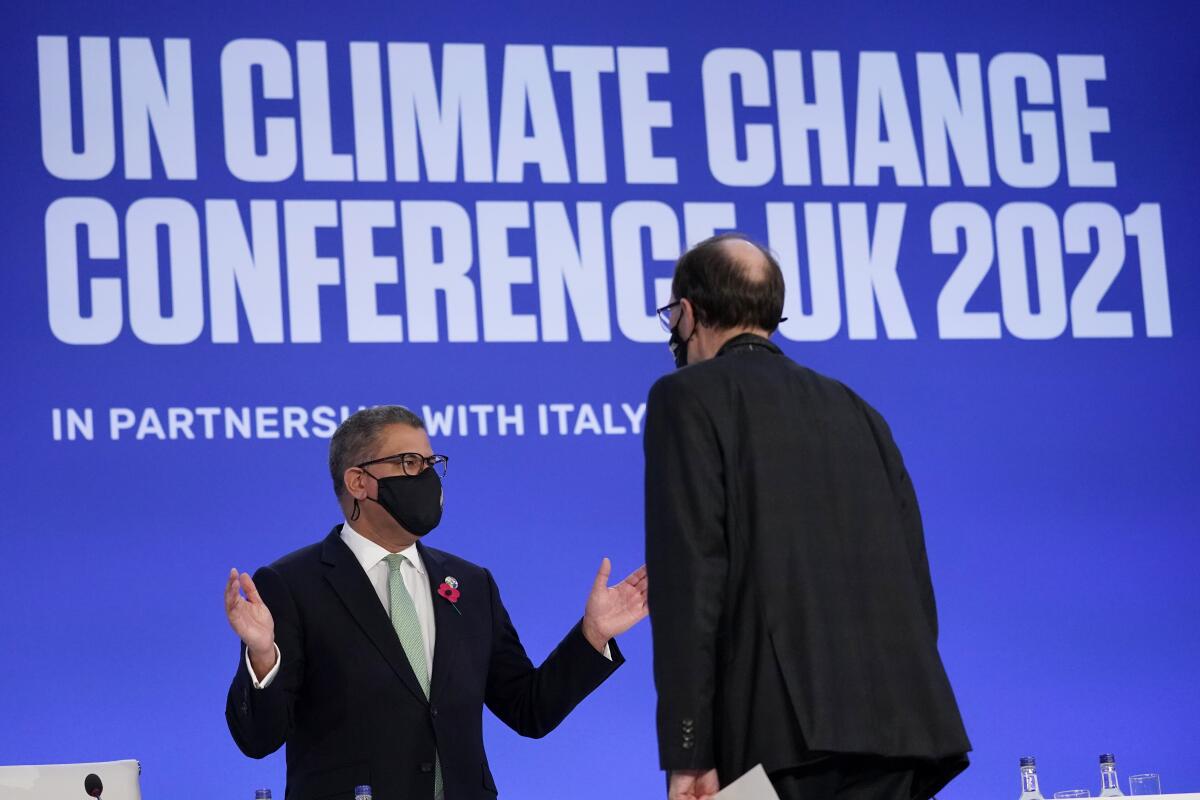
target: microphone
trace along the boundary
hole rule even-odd
[[[103,788],[102,782],[98,775],[94,774],[88,774],[84,780],[84,789],[88,796],[95,798],[100,798]]]

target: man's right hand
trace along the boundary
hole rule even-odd
[[[234,631],[246,645],[254,672],[259,678],[268,674],[275,664],[274,627],[272,615],[258,592],[250,575],[246,573],[239,573],[237,569],[231,569],[225,592],[225,603],[228,620]]]
[[[717,769],[707,770],[676,770],[670,772],[668,783],[668,800],[714,800],[720,790]]]

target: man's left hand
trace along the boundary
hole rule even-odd
[[[586,604],[582,628],[584,635],[597,651],[603,652],[610,639],[626,631],[646,616],[648,612],[647,597],[648,580],[645,564],[616,585],[609,588],[608,583],[611,572],[611,561],[604,557]]]

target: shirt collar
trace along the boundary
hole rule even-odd
[[[348,521],[342,525],[341,537],[359,562],[364,572],[368,572],[387,557],[392,552],[368,539],[353,529]],[[418,573],[425,575],[425,569],[416,542],[400,552],[414,566]]]
[[[732,351],[746,349],[761,349],[777,354],[782,354],[782,350],[770,340],[753,333],[743,333],[731,338],[721,346],[716,356],[726,355]]]

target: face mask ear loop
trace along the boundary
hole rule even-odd
[[[688,365],[687,352],[688,345],[693,338],[694,339],[698,332],[698,328],[694,321],[692,334],[685,339],[680,335],[679,330],[682,324],[683,318],[682,313],[675,326],[670,331],[673,340],[677,340],[678,343],[672,353],[676,359],[676,369]],[[682,352],[682,356],[678,355]]]
[[[351,516],[349,521],[353,522],[357,520],[361,513],[360,505],[358,499],[355,499],[354,502]],[[374,478],[376,478],[364,467],[360,467],[364,473]]]

